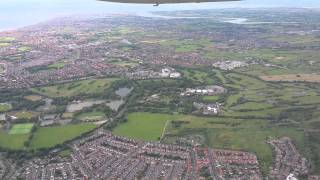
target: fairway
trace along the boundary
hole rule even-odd
[[[30,133],[33,127],[33,124],[31,123],[27,123],[23,124],[19,124],[13,125],[13,126],[9,132],[10,135],[17,134],[26,134]]]
[[[173,116],[164,114],[142,113],[133,113],[128,115],[128,122],[121,124],[118,126],[113,130],[114,134],[121,136],[125,136],[131,138],[142,140],[151,141],[158,141],[161,136],[166,123],[168,121],[172,120]]]
[[[46,148],[50,148],[55,146],[56,145],[61,144],[66,141],[71,140],[77,137],[82,135],[84,133],[94,129],[97,126],[92,123],[82,123],[84,124],[68,125],[64,126],[46,127],[42,127],[37,130],[34,134],[34,136],[31,141],[30,146],[33,149]]]

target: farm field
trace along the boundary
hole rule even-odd
[[[62,143],[68,140],[74,139],[84,133],[94,129],[97,126],[91,123],[82,123],[84,124],[68,125],[64,126],[46,127],[42,127],[38,128],[33,137],[30,143],[30,149],[49,148],[54,147],[54,146]]]
[[[15,134],[26,134],[30,133],[34,125],[35,124],[29,123],[25,123],[23,124],[18,124],[12,125],[14,126],[10,129],[9,133],[10,135]]]
[[[122,124],[121,124],[114,129],[113,128],[113,133],[117,135],[124,136],[141,140],[152,141],[158,141],[160,138],[165,127],[167,121],[171,121],[173,117],[171,115],[161,114],[143,113],[139,112],[137,113],[133,113],[128,115],[127,117],[128,121]]]
[[[280,82],[278,81],[291,82],[299,81],[302,82],[320,82],[320,75],[314,74],[290,74],[286,75],[282,75],[264,76],[260,76],[261,79],[267,81]]]
[[[106,78],[102,79],[99,79],[85,80],[68,83],[58,85],[43,87],[37,88],[33,88],[32,91],[39,94],[50,97],[64,97],[73,96],[81,94],[87,94],[103,92],[105,90],[110,86],[112,82],[113,82],[119,79],[116,78]]]

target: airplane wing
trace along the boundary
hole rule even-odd
[[[130,3],[147,4],[166,4],[183,3],[193,3],[210,2],[217,2],[234,1],[241,1],[239,0],[99,0],[102,1],[114,2],[123,3]]]

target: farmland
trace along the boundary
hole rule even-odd
[[[261,79],[266,81],[281,82],[281,81],[286,82],[299,82],[297,81],[304,82],[320,82],[320,75],[312,74],[291,74],[287,75],[280,75],[266,76],[262,76],[260,77]]]

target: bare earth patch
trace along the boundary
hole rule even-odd
[[[320,82],[320,75],[314,74],[289,74],[287,75],[280,75],[264,76],[260,76],[261,79],[265,81],[272,81],[276,82],[280,81],[293,82],[297,81],[304,82]]]

